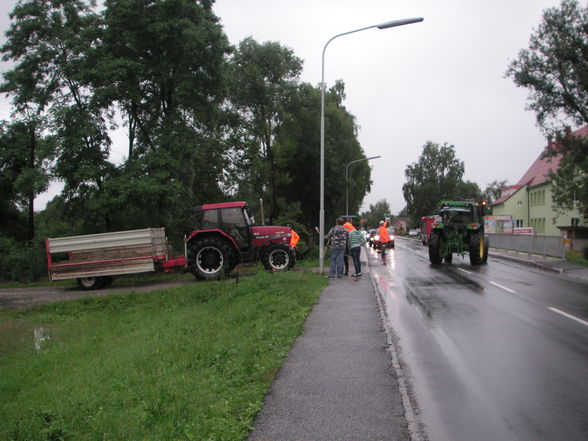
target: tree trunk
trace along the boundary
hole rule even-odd
[[[34,214],[34,210],[35,186],[31,184],[28,194],[28,240],[31,241],[33,240],[35,235]],[[34,170],[35,166],[36,148],[36,137],[34,128],[31,128],[29,133],[30,137],[29,162],[28,166],[30,170]]]

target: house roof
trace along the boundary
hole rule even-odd
[[[553,147],[551,139],[549,139],[548,144],[526,172],[515,185],[508,186],[503,188],[501,195],[492,205],[496,205],[505,202],[521,188],[526,187],[534,187],[549,181],[549,174],[558,170],[562,155],[560,154],[550,157],[543,157],[544,153]],[[572,136],[584,137],[588,136],[588,125],[571,133]]]

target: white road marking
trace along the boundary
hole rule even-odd
[[[459,270],[468,274],[473,275],[473,273],[461,268],[456,268]]]
[[[557,313],[584,325],[584,326],[588,326],[588,322],[587,322],[572,315],[562,311],[553,307],[549,307],[548,309],[556,313]]]
[[[515,294],[516,294],[516,291],[504,286],[492,281],[488,281],[489,283],[493,285],[510,293]]]

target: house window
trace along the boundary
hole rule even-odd
[[[523,219],[517,219],[516,222],[516,227],[523,227],[524,225]]]
[[[530,205],[533,206],[540,206],[545,205],[545,190],[541,190],[539,191],[535,191],[530,193]]]

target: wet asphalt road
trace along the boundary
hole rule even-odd
[[[452,264],[430,265],[426,248],[414,240],[397,240],[396,249],[389,252],[385,263],[375,251],[369,250],[373,276],[381,292],[389,320],[425,432],[431,441],[484,440],[551,440],[588,440],[588,286],[541,270],[490,257],[487,265],[472,267],[468,258],[454,256]]]

